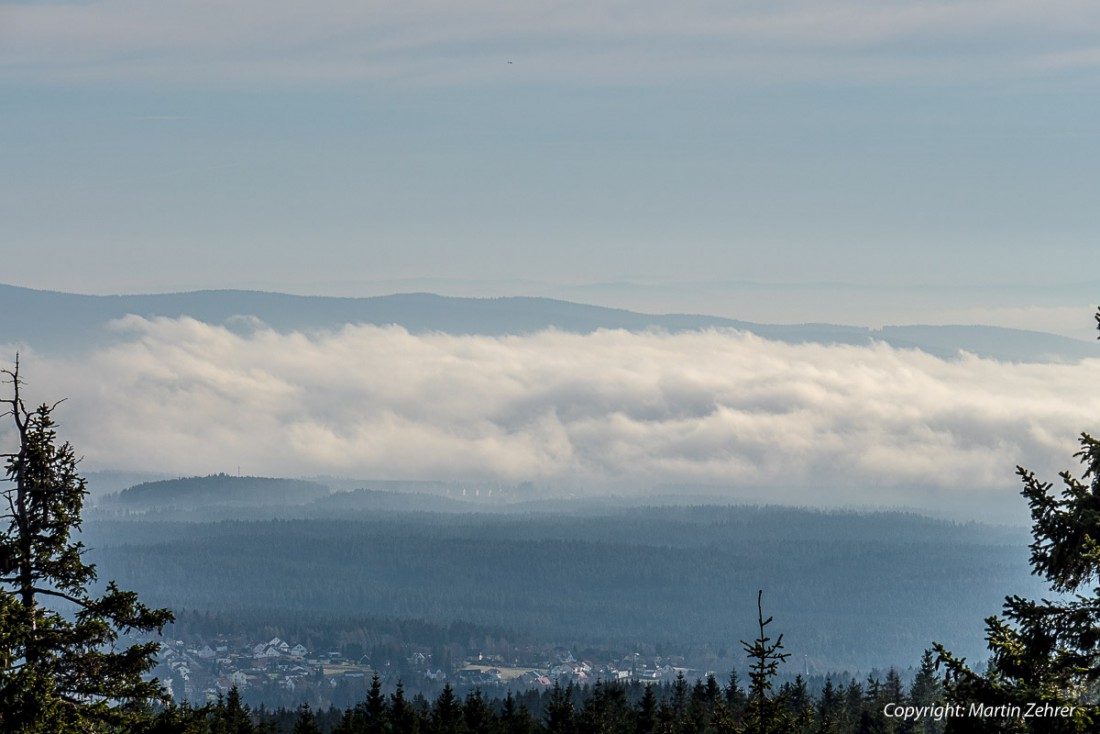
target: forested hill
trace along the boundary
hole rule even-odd
[[[767,608],[795,658],[816,671],[911,665],[935,639],[979,660],[984,647],[982,619],[999,611],[1005,594],[1041,595],[1040,584],[1027,572],[1027,530],[950,523],[902,513],[823,512],[788,508],[711,506],[617,509],[586,515],[514,515],[377,511],[350,519],[313,519],[201,523],[89,520],[83,537],[101,571],[156,605],[280,619],[299,614],[334,619],[413,619],[441,625],[461,622],[566,646],[576,643],[617,648],[659,644],[697,660],[700,668],[722,670],[741,661],[738,639],[752,639],[757,589],[764,589]]]
[[[515,297],[489,298],[459,298],[420,293],[361,298],[308,297],[274,293],[229,290],[147,295],[91,296],[28,289],[0,284],[0,311],[6,318],[0,342],[27,345],[44,351],[73,350],[122,338],[107,327],[110,321],[132,314],[143,317],[190,317],[203,322],[247,329],[253,318],[280,332],[335,329],[347,324],[399,325],[414,333],[433,331],[460,334],[497,335],[531,333],[550,328],[585,334],[602,328],[637,331],[655,328],[673,331],[724,328],[741,329],[767,339],[796,343],[809,342],[863,345],[877,339],[901,348],[917,348],[949,359],[962,350],[983,356],[1016,361],[1065,360],[1100,357],[1100,345],[1045,333],[983,326],[950,327],[942,326],[885,327],[877,330],[854,326],[820,324],[766,325],[712,316],[677,314],[654,315],[543,298]]]
[[[117,493],[104,496],[98,501],[101,507],[134,510],[172,509],[183,510],[227,506],[302,505],[327,495],[329,491],[326,486],[305,480],[228,475],[224,473],[202,477],[191,477],[141,483]]]

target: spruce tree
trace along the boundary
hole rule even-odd
[[[699,678],[691,688],[687,716],[681,727],[681,731],[685,734],[703,732],[710,722],[713,712],[713,706],[707,699],[707,688]]]
[[[728,683],[724,690],[726,705],[731,715],[735,721],[739,721],[742,717],[747,699],[745,690],[740,685],[739,678],[735,669],[730,674]]]
[[[791,655],[782,651],[782,633],[773,642],[766,629],[773,620],[772,616],[764,619],[762,609],[762,591],[758,591],[758,637],[751,643],[742,640],[741,644],[752,661],[750,668],[750,685],[745,714],[746,731],[755,734],[768,734],[772,732],[788,732],[790,728],[790,718],[771,694],[773,680],[778,673],[778,666]]]
[[[571,681],[564,690],[556,680],[549,694],[549,699],[546,705],[545,718],[545,727],[548,734],[575,734],[576,728],[576,713],[573,699],[574,691]]]
[[[537,724],[523,702],[518,703],[509,689],[503,703],[500,718],[501,726],[504,734],[535,734]]]
[[[97,581],[96,567],[84,561],[84,545],[73,537],[79,531],[86,489],[72,445],[59,442],[53,413],[58,404],[26,408],[18,357],[12,370],[3,370],[11,396],[0,401],[13,425],[17,445],[6,455],[6,485],[0,501],[0,544],[0,731],[59,732],[114,729],[137,730],[152,720],[149,704],[168,700],[160,681],[144,679],[155,663],[158,643],[152,641],[116,648],[121,633],[158,633],[173,617],[168,610],[147,608],[135,595],[109,583],[100,597],[89,589]]]
[[[419,734],[421,718],[416,709],[405,696],[402,682],[398,680],[395,691],[391,696],[390,712],[392,723],[392,731],[396,734]]]
[[[932,650],[926,650],[922,656],[921,663],[909,692],[909,697],[912,704],[919,707],[926,707],[935,706],[943,702],[943,690],[942,683],[936,672],[935,659]],[[943,729],[943,721],[937,721],[933,716],[928,716],[921,719],[913,729],[921,734],[940,734]]]
[[[814,723],[814,702],[810,694],[805,680],[801,674],[797,674],[794,681],[784,684],[781,690],[781,697],[785,704],[789,717],[790,732],[808,732]]]
[[[851,729],[858,725],[864,706],[864,694],[862,685],[854,679],[849,682],[844,691],[844,702],[845,726]]]
[[[679,671],[672,685],[672,693],[670,704],[675,720],[680,726],[685,719],[688,708],[688,688],[686,680],[682,671]]]
[[[1061,472],[1061,491],[1023,467],[1017,467],[1032,519],[1031,565],[1033,573],[1044,577],[1061,598],[1035,601],[1015,595],[1006,598],[1002,615],[986,619],[987,638],[991,654],[986,674],[979,674],[937,643],[938,661],[946,667],[945,686],[952,702],[985,704],[994,707],[1020,707],[1025,712],[1030,704],[1072,708],[1072,715],[1028,719],[1012,716],[1004,721],[968,722],[969,731],[1070,732],[1096,731],[1100,726],[1100,710],[1097,706],[1095,690],[1100,680],[1100,441],[1085,432],[1079,438],[1080,449],[1075,455],[1085,467],[1079,478],[1068,471]],[[947,724],[947,731],[963,730],[957,718]],[[1095,317],[1100,329],[1100,312]]]
[[[462,710],[462,714],[466,730],[478,734],[496,734],[499,730],[499,720],[479,688],[467,694]]]
[[[713,710],[721,701],[723,693],[721,688],[713,674],[708,674],[705,686],[705,699],[710,710]]]
[[[434,704],[431,717],[434,734],[461,734],[467,731],[464,720],[462,706],[452,687],[448,681]]]
[[[303,703],[298,709],[298,713],[292,730],[292,734],[321,734],[320,728],[317,722],[316,717],[308,703]]]
[[[365,734],[386,734],[389,727],[389,712],[385,696],[382,691],[381,679],[376,671],[372,677],[371,683],[364,709],[367,721],[364,730]]]
[[[242,705],[238,688],[234,685],[224,699],[219,696],[218,700],[211,712],[210,730],[211,734],[253,734],[255,729],[252,723],[250,711],[247,706]]]
[[[845,717],[843,694],[834,686],[832,677],[828,676],[817,704],[817,734],[837,734],[842,728]]]
[[[635,726],[635,734],[655,734],[657,723],[656,715],[657,709],[657,701],[651,685],[644,685],[643,695],[636,707]]]

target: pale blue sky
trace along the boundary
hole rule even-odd
[[[244,2],[93,0],[80,3],[0,2],[0,248],[5,253],[1,281],[27,286],[98,293],[230,287],[357,295],[416,289],[467,294],[533,293],[653,310],[696,310],[761,321],[986,322],[1088,335],[1097,285],[1100,173],[1100,7],[1090,2],[847,2],[523,3]],[[824,288],[745,288],[743,284],[836,284]],[[625,281],[646,288],[583,287]]]

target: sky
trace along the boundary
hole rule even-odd
[[[994,323],[1090,337],[1100,182],[1097,135],[1100,8],[1084,0],[920,2],[833,1],[623,2],[256,2],[92,0],[77,2],[0,1],[0,135],[6,144],[0,184],[4,283],[87,293],[151,292],[233,287],[345,296],[423,290],[460,295],[545,295],[647,311],[695,311],[765,322]]]
[[[419,290],[468,296],[543,295],[648,312],[699,312],[765,323],[981,323],[1094,338],[1100,223],[1100,5],[1090,1],[738,0],[727,2],[399,2],[0,1],[0,282],[98,295],[231,287],[347,297]],[[387,477],[609,478],[811,484],[899,488],[916,484],[953,491],[1011,485],[1016,462],[1060,468],[1094,410],[1095,365],[1015,365],[971,358],[944,361],[904,350],[763,344],[743,335],[530,335],[508,339],[410,336],[397,330],[351,328],[326,334],[242,334],[185,320],[122,323],[130,340],[67,359],[24,353],[46,391],[85,400],[67,419],[93,468],[233,471],[368,474]],[[390,357],[388,365],[357,366],[375,352]]]

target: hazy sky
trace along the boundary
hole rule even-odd
[[[1090,0],[899,2],[795,0],[708,2],[360,2],[103,0],[40,2],[0,2],[0,245],[4,283],[96,293],[235,287],[356,295],[416,289],[465,294],[536,293],[647,310],[696,310],[761,321],[982,322],[1044,328],[1088,337],[1097,286],[1100,172],[1100,6]]]
[[[0,282],[93,294],[237,287],[352,296],[421,289],[460,295],[548,295],[645,311],[696,311],[762,322],[981,323],[1043,329],[1090,338],[1100,285],[1097,236],[1100,231],[1100,4],[1070,0],[615,2],[188,0],[0,1]],[[801,488],[848,487],[859,502],[907,501],[911,485],[968,497],[994,486],[1011,503],[1017,462],[1051,473],[1071,462],[1075,434],[1096,417],[1096,363],[1021,365],[965,357],[951,362],[891,348],[776,345],[731,332],[453,337],[358,326],[321,334],[233,333],[213,324],[130,319],[127,339],[71,357],[23,353],[33,398],[69,397],[61,419],[87,466],[190,473],[213,471],[421,478],[718,483]]]

